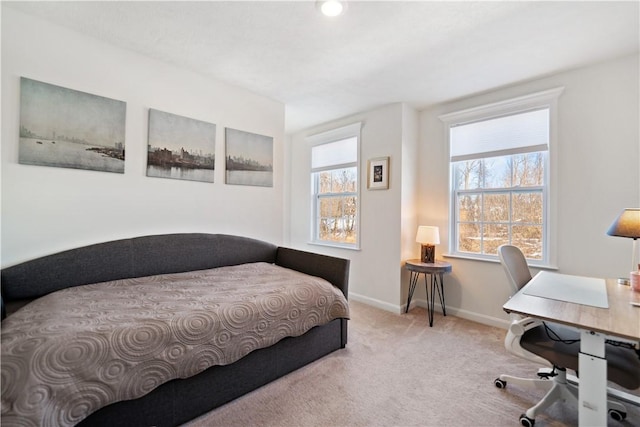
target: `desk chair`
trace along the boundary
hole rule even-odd
[[[505,346],[508,351],[520,357],[549,367],[538,370],[538,378],[521,378],[503,374],[493,382],[497,388],[505,388],[508,383],[524,386],[529,386],[548,391],[541,401],[520,416],[520,424],[526,427],[532,427],[535,422],[535,417],[556,401],[568,402],[578,409],[578,385],[567,381],[567,369],[578,371],[580,340],[580,333],[575,329],[529,317],[525,318],[511,313],[511,323],[505,339]],[[610,344],[606,346],[607,368],[608,379],[625,388],[633,390],[640,387],[640,364],[639,355],[631,349]],[[519,248],[509,245],[503,245],[498,248],[500,260],[515,294],[532,279],[526,260]],[[608,400],[609,415],[615,420],[622,421],[627,417],[626,409],[620,402]]]

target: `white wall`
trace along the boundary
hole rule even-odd
[[[1,265],[6,266],[28,259],[85,244],[114,239],[148,234],[178,232],[216,232],[245,235],[280,244],[283,238],[284,105],[280,103],[131,52],[116,48],[2,6],[2,107],[1,148],[2,186]],[[124,174],[24,165],[18,164],[19,119],[20,101],[19,80],[21,76],[126,102],[126,158]],[[217,124],[215,184],[146,177],[147,116],[149,107]],[[272,188],[224,185],[224,130],[225,126],[274,137],[274,184]]]
[[[407,275],[401,268],[403,260],[418,256],[420,246],[413,242],[417,224],[439,225],[442,231],[437,253],[439,258],[447,251],[448,203],[448,149],[438,115],[560,86],[566,87],[559,104],[559,140],[557,150],[557,261],[560,272],[607,277],[625,276],[630,268],[631,240],[606,236],[605,231],[623,207],[640,207],[639,65],[637,55],[544,78],[435,107],[418,114],[405,104],[394,104],[322,125],[284,139],[284,105],[166,64],[85,37],[2,6],[2,77],[1,152],[2,184],[1,265],[6,266],[27,259],[84,244],[130,236],[171,232],[220,232],[246,235],[305,249],[352,259],[350,286],[352,297],[397,312],[406,299]],[[126,161],[125,174],[18,165],[19,86],[21,76],[127,102]],[[310,245],[309,150],[304,137],[358,121],[362,121],[361,225],[362,249],[357,251]],[[216,182],[212,184],[145,177],[148,107],[216,123]],[[444,281],[449,312],[497,325],[507,319],[501,308],[510,291],[499,264],[448,258],[455,270]],[[274,137],[274,188],[224,185],[223,167],[225,126]],[[390,155],[390,190],[366,190],[366,160]],[[424,289],[416,290],[416,299],[424,299]]]
[[[640,178],[638,166],[640,158],[638,56],[629,57],[571,71],[433,107],[418,114],[419,136],[415,137],[414,111],[402,104],[395,104],[316,127],[292,136],[287,149],[290,165],[290,228],[287,233],[291,246],[351,259],[350,297],[395,312],[401,311],[406,300],[408,276],[401,267],[404,260],[419,256],[419,246],[414,242],[417,225],[438,225],[441,230],[441,244],[436,247],[437,258],[443,258],[448,250],[449,178],[448,147],[443,123],[437,117],[443,114],[561,86],[565,88],[559,102],[559,122],[555,180],[557,223],[557,266],[560,273],[605,277],[626,276],[630,267],[632,240],[607,236],[605,231],[623,208],[640,206]],[[310,206],[309,149],[303,137],[352,123],[363,120],[362,157],[363,166],[368,158],[391,155],[391,189],[386,191],[369,191],[362,185],[362,251],[354,251],[310,245]],[[506,326],[509,318],[501,308],[509,296],[510,290],[502,267],[497,263],[446,257],[453,265],[453,272],[445,278],[445,290],[448,313],[493,325]],[[418,287],[414,299],[420,305],[425,306],[424,288]],[[364,169],[361,178],[365,183],[366,173]]]
[[[419,113],[405,105],[403,116],[403,128],[401,174],[401,213],[400,222],[401,258],[401,267],[400,309],[405,306],[409,288],[409,272],[402,268],[404,261],[420,257],[420,245],[415,242],[418,225],[427,225],[418,223],[418,206],[419,188],[418,184],[419,158]],[[423,301],[426,307],[425,294],[421,289],[417,289],[413,297],[416,302]]]
[[[407,215],[403,210],[404,203],[410,203],[414,200],[403,201],[403,186],[411,186],[410,181],[415,180],[415,175],[405,176],[405,162],[415,162],[416,155],[408,160],[403,151],[405,146],[417,153],[417,113],[404,104],[393,104],[316,127],[293,135],[287,150],[290,156],[290,228],[287,233],[291,247],[347,258],[351,260],[349,291],[350,297],[393,311],[399,311],[402,299],[407,297],[401,291],[401,277],[402,255],[407,244],[402,237],[403,216]],[[310,163],[310,148],[304,137],[350,124],[356,122],[362,122],[361,144],[360,199],[361,217],[361,250],[353,250],[309,244],[311,234]],[[367,161],[372,158],[390,156],[389,190],[368,190],[366,185],[367,173]],[[406,168],[414,169],[409,163]],[[416,209],[412,209],[414,218]]]
[[[570,71],[522,84],[438,106],[421,113],[420,120],[421,141],[420,162],[426,166],[419,169],[420,222],[448,227],[448,150],[443,123],[438,119],[439,115],[561,86],[566,88],[559,100],[559,121],[555,181],[552,188],[556,192],[557,268],[562,273],[601,277],[627,277],[631,266],[632,240],[607,236],[605,232],[624,207],[640,207],[640,135],[639,58],[635,55],[613,61]],[[453,274],[445,280],[446,286],[447,310],[462,316],[497,325],[508,318],[501,308],[509,295],[508,283],[500,265],[494,263],[447,258],[453,265]],[[439,253],[446,252],[448,247],[447,235],[443,234]]]

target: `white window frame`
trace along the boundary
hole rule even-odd
[[[359,250],[361,238],[360,232],[361,206],[361,191],[360,156],[361,134],[362,123],[358,122],[349,125],[307,137],[306,140],[309,145],[310,152],[312,147],[339,141],[355,137],[357,141],[357,158],[355,162],[340,164],[333,164],[322,169],[322,170],[311,168],[311,217],[310,244],[337,247],[341,248]],[[356,243],[344,243],[322,240],[319,239],[319,205],[319,201],[317,173],[321,171],[340,169],[355,166],[357,183],[355,195],[356,197]],[[310,153],[310,163],[313,159]]]
[[[461,125],[498,118],[545,108],[549,108],[549,144],[545,167],[545,181],[546,185],[543,192],[545,210],[543,214],[543,258],[539,260],[527,260],[529,265],[546,268],[556,268],[556,228],[557,221],[556,184],[558,109],[558,100],[565,87],[560,87],[552,89],[477,107],[441,115],[439,119],[445,124],[445,136],[450,153],[451,128]],[[449,236],[449,252],[446,256],[498,262],[498,256],[461,252],[457,252],[457,214],[454,170],[450,160],[450,169]],[[487,158],[492,155],[488,153]]]

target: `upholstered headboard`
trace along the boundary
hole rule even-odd
[[[1,288],[2,318],[5,318],[5,304],[19,306],[31,300],[58,290],[70,287],[121,279],[198,270],[256,262],[271,263],[326,279],[348,296],[349,260],[276,246],[270,243],[246,237],[221,234],[185,233],[146,236],[100,243],[73,249],[31,260],[1,270]]]
[[[219,234],[194,234],[173,234],[146,236],[100,243],[73,249],[28,261],[2,270],[1,275],[2,299],[6,301],[35,298],[64,288],[119,279],[198,270],[260,261],[275,263],[277,246],[266,242],[244,237]]]

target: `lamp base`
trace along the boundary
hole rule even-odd
[[[421,245],[421,262],[426,263],[434,263],[435,261],[435,245]]]

